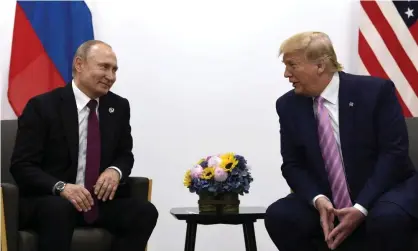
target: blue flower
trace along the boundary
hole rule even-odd
[[[198,178],[193,178],[190,185],[189,190],[190,192],[199,194],[204,192],[208,192],[215,195],[222,193],[230,192],[237,193],[241,195],[248,193],[250,188],[250,184],[253,180],[252,176],[247,167],[247,162],[244,157],[239,155],[234,156],[238,162],[236,166],[228,172],[228,176],[226,180],[222,182],[215,181],[214,179],[205,180]],[[207,168],[209,163],[205,160],[200,163],[203,168]]]
[[[236,168],[243,170],[247,168],[247,163],[246,159],[242,156],[238,155],[235,155],[235,157],[238,161],[238,166],[237,164]]]

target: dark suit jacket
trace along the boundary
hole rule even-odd
[[[358,76],[340,72],[339,103],[339,123],[341,147],[350,194],[353,204],[358,203],[369,210],[377,200],[384,200],[396,203],[418,217],[417,177],[408,157],[408,135],[404,117],[396,95],[394,84],[390,81],[367,76]],[[282,171],[284,177],[295,194],[310,203],[316,195],[323,194],[332,199],[331,191],[320,150],[317,132],[317,123],[314,115],[312,98],[296,95],[293,91],[289,91],[277,100],[276,107],[281,127],[281,152],[283,159]]]
[[[18,186],[22,196],[28,196],[51,195],[54,184],[60,180],[71,183],[75,183],[78,163],[79,134],[78,115],[75,99],[71,83],[66,86],[32,98],[27,104],[22,114],[18,119],[18,128],[15,146],[11,161],[11,172]],[[132,142],[130,122],[130,108],[128,100],[110,92],[106,95],[101,97],[99,101],[99,116],[101,135],[101,172],[110,166],[117,166],[122,172],[122,185],[130,174],[133,166]],[[114,112],[110,113],[108,108],[114,108]]]

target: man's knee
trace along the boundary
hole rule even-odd
[[[136,223],[143,226],[141,227],[149,226],[150,228],[154,228],[156,224],[159,215],[158,211],[152,202],[139,200],[134,199],[133,201],[132,199],[132,217],[128,220],[138,222]]]
[[[297,220],[295,219],[295,215],[287,208],[285,204],[286,204],[284,200],[278,200],[269,206],[266,211],[264,222],[265,222],[265,226],[268,231],[275,230],[273,231],[278,231],[280,232],[282,230],[286,231],[288,225],[291,224],[294,226],[296,226],[293,224],[297,224]]]
[[[386,235],[392,235],[397,233],[401,233],[407,231],[411,228],[411,217],[397,205],[392,203],[379,203],[378,207],[371,210],[369,214],[366,219],[366,230],[368,235],[382,236],[383,237]]]
[[[152,202],[147,201],[147,202],[143,203],[145,202],[138,203],[138,210],[149,219],[150,222],[157,222],[157,221],[159,214],[157,209],[154,204],[150,203]]]
[[[314,208],[310,208],[311,206],[306,204],[298,198],[288,196],[287,198],[280,199],[268,207],[265,218],[265,224],[267,231],[272,232],[286,234],[290,233],[300,236],[308,236],[315,235],[321,232],[319,220],[319,215]]]

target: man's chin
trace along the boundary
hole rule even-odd
[[[101,88],[97,90],[96,95],[100,97],[100,96],[104,96],[105,95],[109,92],[109,88]]]
[[[295,94],[301,96],[310,97],[312,96],[306,93],[302,90],[301,89],[295,88],[294,91]]]
[[[109,91],[109,89],[105,89],[101,90],[101,95],[106,95]]]
[[[303,91],[302,90],[298,88],[294,88],[294,93],[297,95],[303,95]]]

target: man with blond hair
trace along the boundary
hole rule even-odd
[[[321,241],[332,250],[340,247],[347,250],[361,250],[365,247],[361,242],[368,243],[369,250],[406,250],[410,244],[413,229],[417,227],[418,209],[418,179],[408,155],[408,136],[405,122],[393,82],[375,77],[354,75],[343,72],[329,37],[321,32],[303,32],[288,38],[281,46],[280,50],[285,66],[284,75],[295,88],[277,99],[276,108],[280,123],[282,166],[282,173],[293,192],[270,205],[266,213],[265,226],[272,240],[280,251],[301,251],[316,250],[317,240]]]

